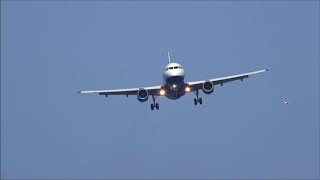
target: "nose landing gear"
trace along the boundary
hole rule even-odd
[[[199,91],[198,88],[195,92],[196,96],[196,98],[194,98],[194,105],[197,105],[198,102],[201,106],[202,104],[202,98],[200,97],[199,99]]]
[[[156,98],[153,94],[152,96],[153,102],[153,104],[151,104],[151,110],[155,110],[153,109],[159,110],[159,104],[155,102]]]

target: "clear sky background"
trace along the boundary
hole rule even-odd
[[[259,1],[227,2],[216,1],[208,2],[169,2],[165,1],[147,2],[77,1],[61,2],[19,1],[13,2],[1,1],[1,178],[192,178],[319,178],[319,1],[300,1],[263,2]],[[201,106],[193,106],[193,93],[174,101],[159,97],[160,111],[150,111],[150,101],[140,104],[135,96],[106,97],[95,95],[79,95],[76,91],[110,88],[123,88],[161,85],[163,69],[167,62],[166,51],[171,51],[172,59],[184,67],[188,81],[213,78],[267,68],[272,71],[251,77],[243,82],[232,82],[216,88],[212,95],[201,94],[205,103]],[[282,103],[283,98],[293,103],[287,105]]]

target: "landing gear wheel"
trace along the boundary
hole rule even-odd
[[[154,104],[151,104],[151,110],[154,110]]]
[[[194,99],[194,104],[196,107],[197,103],[197,99]]]
[[[199,98],[199,102],[201,106],[202,104],[202,98]]]
[[[157,103],[156,102],[155,106],[158,111],[159,108],[159,104]]]

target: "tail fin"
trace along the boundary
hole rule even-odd
[[[170,55],[168,50],[168,64],[172,63],[171,62],[171,60]]]

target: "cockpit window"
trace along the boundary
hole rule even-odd
[[[172,67],[169,67],[165,69],[165,71],[175,69],[182,69],[182,67],[180,66],[176,66]]]

